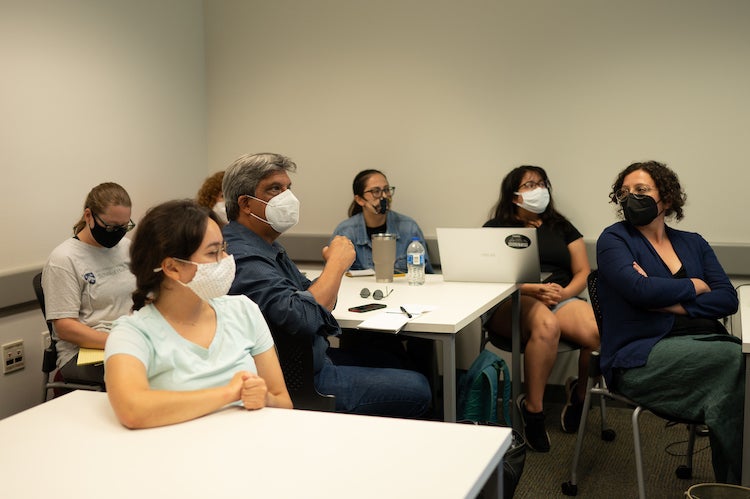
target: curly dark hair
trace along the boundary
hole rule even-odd
[[[651,160],[651,161],[633,163],[620,172],[612,186],[612,190],[609,194],[610,202],[619,206],[618,214],[622,215],[622,208],[617,199],[617,193],[622,187],[624,179],[626,176],[635,171],[642,170],[649,174],[653,180],[656,188],[658,189],[662,203],[669,206],[665,211],[665,217],[674,216],[678,222],[684,217],[683,209],[687,196],[680,184],[677,174],[663,163]]]
[[[544,212],[539,215],[542,221],[550,226],[567,219],[555,209],[552,193],[552,187],[546,171],[542,167],[530,165],[521,165],[510,171],[503,179],[501,183],[499,199],[493,207],[489,215],[493,220],[497,220],[501,225],[506,227],[523,226],[524,222],[517,217],[518,207],[514,204],[514,199],[525,174],[530,171],[538,174],[546,184],[550,195],[549,203]]]
[[[130,249],[130,269],[136,278],[136,290],[132,293],[133,303],[133,310],[138,310],[157,298],[164,276],[163,272],[155,272],[154,269],[159,268],[166,257],[174,257],[187,260],[200,246],[204,238],[209,218],[221,226],[218,216],[210,209],[202,206],[192,199],[184,199],[165,202],[149,209],[140,222],[133,238]]]
[[[199,205],[212,209],[222,192],[222,183],[224,175],[224,171],[219,171],[206,178],[197,194],[196,200]]]

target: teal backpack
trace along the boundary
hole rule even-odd
[[[483,349],[468,371],[460,377],[458,385],[458,420],[479,422],[484,423],[489,422],[510,425],[511,420],[510,415],[511,381],[508,368],[503,359],[487,349]],[[502,392],[502,409],[504,422],[498,419],[498,396]],[[502,388],[498,387],[502,382]]]

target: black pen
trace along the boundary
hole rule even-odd
[[[407,315],[407,317],[411,319],[413,316],[402,306],[400,306],[400,310]]]

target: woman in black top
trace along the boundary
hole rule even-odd
[[[558,342],[561,337],[581,346],[578,378],[571,378],[566,382],[567,402],[561,416],[561,428],[567,432],[576,432],[579,425],[590,353],[599,347],[599,334],[591,305],[577,296],[585,289],[590,267],[582,235],[566,218],[555,210],[551,195],[551,186],[545,170],[536,166],[520,166],[511,171],[502,181],[500,197],[494,209],[494,217],[483,226],[488,227],[536,227],[539,247],[541,270],[551,275],[544,283],[525,283],[521,287],[522,340],[525,345],[524,377],[527,393],[518,399],[518,403],[524,422],[527,441],[534,450],[545,453],[550,449],[549,438],[544,425],[543,400],[544,390],[557,353]],[[510,304],[503,304],[485,316],[484,325],[492,339],[498,337],[511,338]]]

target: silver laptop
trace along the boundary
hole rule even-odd
[[[539,253],[535,228],[491,228],[436,228],[442,274],[445,281],[486,282],[506,282],[523,283],[540,282],[540,272]]]

